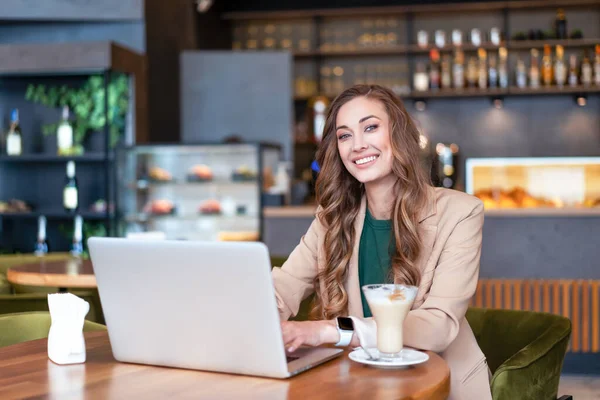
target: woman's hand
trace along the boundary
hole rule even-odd
[[[288,352],[293,352],[302,345],[309,346],[318,346],[327,343],[337,343],[339,340],[339,335],[334,321],[321,320],[323,321],[285,321],[281,323],[284,345]]]

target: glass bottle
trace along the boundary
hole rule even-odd
[[[556,45],[556,58],[554,66],[554,75],[555,81],[557,86],[561,87],[565,85],[566,81],[567,71],[564,59],[564,48],[560,45]]]
[[[20,156],[22,153],[22,136],[21,129],[19,123],[19,113],[18,109],[13,109],[11,113],[11,119],[9,129],[6,138],[6,151],[7,155],[12,156]]]
[[[552,59],[551,50],[549,45],[544,45],[544,54],[542,60],[542,69],[541,67],[543,85],[547,86],[551,86],[553,79],[553,72]]]
[[[540,80],[539,57],[539,51],[536,49],[531,49],[530,53],[531,55],[531,60],[529,72],[529,79],[531,88],[539,88],[540,84]]]

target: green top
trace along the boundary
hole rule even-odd
[[[391,220],[377,220],[372,216],[367,208],[364,224],[360,238],[359,251],[359,280],[360,286],[371,284],[390,283],[391,254],[395,252],[395,244],[392,238],[392,224]],[[364,317],[371,317],[372,315],[365,297],[361,288],[361,295]]]

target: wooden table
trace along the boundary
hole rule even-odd
[[[446,399],[449,392],[449,369],[444,360],[434,353],[429,353],[430,360],[420,366],[398,370],[384,370],[372,368],[353,362],[345,354],[334,360],[286,380],[262,378],[121,363],[114,361],[106,332],[86,333],[87,360],[84,364],[65,366],[56,365],[47,358],[47,340],[43,339],[19,344],[0,349],[0,399],[27,398],[35,397],[69,399],[165,399],[169,398],[206,399],[364,399]]]
[[[44,261],[12,267],[7,270],[7,277],[8,281],[14,284],[50,287],[59,287],[63,292],[68,288],[96,288],[97,286],[95,277],[91,261],[74,258],[70,259],[57,261]]]

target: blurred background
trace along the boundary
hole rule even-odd
[[[566,363],[573,370],[600,370],[599,296],[600,170],[600,0],[433,1],[385,0],[323,1],[117,0],[89,1],[45,0],[34,5],[27,0],[5,0],[0,8],[0,110],[2,125],[0,165],[0,253],[86,252],[85,238],[95,235],[124,236],[155,234],[174,239],[201,240],[262,240],[273,255],[285,257],[293,250],[315,215],[314,181],[319,168],[314,162],[327,106],[343,89],[357,83],[375,83],[389,87],[401,97],[420,131],[423,165],[435,185],[463,191],[483,199],[486,211],[481,271],[483,304],[514,308],[529,306],[569,316],[577,328]],[[537,279],[544,279],[548,286],[533,286]]]

